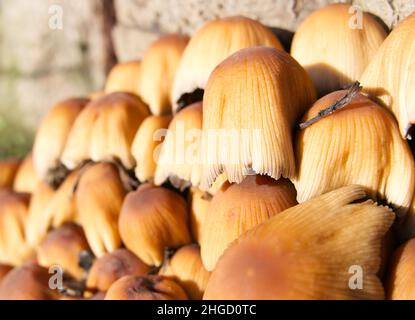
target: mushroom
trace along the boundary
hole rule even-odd
[[[415,12],[401,22],[390,34],[383,43],[371,60],[360,79],[365,91],[374,99],[391,110],[397,119],[402,137],[415,139],[414,132],[410,130],[415,121],[415,93],[413,88],[415,87],[415,74],[413,69],[415,64],[415,56],[413,53],[415,49],[415,36],[414,32],[415,24]]]
[[[48,111],[36,133],[33,149],[33,156],[34,166],[37,174],[40,179],[44,180],[55,189],[60,185],[68,173],[68,168],[62,163],[60,159],[63,152],[72,128],[78,116],[90,100],[83,98],[72,98],[60,102]]]
[[[19,168],[21,161],[17,159],[6,159],[4,160],[0,160],[0,190],[5,189],[11,190],[13,188],[13,184],[14,180]]]
[[[104,91],[107,94],[117,92],[126,92],[138,95],[138,90],[137,90],[139,79],[141,67],[141,61],[134,60],[121,63],[117,63],[111,70],[106,80]],[[94,100],[94,98],[91,99]]]
[[[296,197],[296,191],[293,185],[289,180],[282,178],[277,181],[267,176],[254,175],[248,176],[239,184],[235,184],[225,183],[219,192],[214,195],[208,207],[201,229],[202,234],[201,241],[201,255],[204,266],[209,271],[213,270],[219,258],[231,242],[247,231],[258,225],[284,210],[297,204]]]
[[[35,170],[34,166],[32,153],[29,153],[24,159],[17,171],[14,179],[13,186],[13,190],[17,192],[30,193],[35,193],[36,187],[40,180]]]
[[[86,276],[85,270],[79,265],[79,257],[82,251],[89,251],[89,246],[81,227],[73,223],[67,223],[49,232],[44,239],[39,245],[37,249],[37,257],[39,265],[48,268],[53,266],[57,266],[61,267],[63,271],[72,277],[78,280],[83,280]]]
[[[185,292],[177,283],[162,276],[149,275],[147,276],[125,276],[113,283],[109,289],[105,297],[105,300],[188,300]]]
[[[162,36],[150,45],[145,52],[142,60],[139,87],[138,91],[144,102],[148,104],[152,115],[168,115],[172,112],[170,93],[176,71],[183,52],[189,40],[188,36],[176,34],[172,34]]]
[[[145,185],[134,192],[130,192],[126,197],[124,201],[119,219],[119,231],[124,244],[130,250],[142,260],[146,264],[152,266],[159,266],[163,263],[164,253],[166,248],[178,248],[184,245],[191,243],[190,233],[188,229],[188,214],[185,200],[177,193],[162,187],[157,187],[149,185]]]
[[[148,266],[130,251],[126,249],[118,249],[97,259],[93,264],[89,272],[87,280],[87,287],[90,289],[97,290],[101,292],[106,292],[114,282],[126,275],[141,276],[145,275],[150,271],[150,267]]]
[[[130,148],[135,134],[142,121],[148,116],[149,112],[146,105],[136,96],[132,94],[121,92],[117,92],[106,95],[90,102],[76,120],[70,133],[61,160],[71,170],[88,160],[98,161],[118,161],[127,169],[133,169],[135,165],[135,161],[131,154]]]
[[[169,179],[174,186],[179,189],[184,189],[190,186],[200,186],[202,172],[201,153],[202,106],[202,102],[197,102],[178,112],[173,118],[168,128],[166,137],[161,147],[160,155],[158,159],[154,182],[159,186]]]
[[[230,182],[240,183],[247,174],[257,174],[268,175],[275,179],[282,177],[293,178],[296,172],[292,138],[292,132],[298,119],[315,100],[315,92],[312,83],[304,69],[287,53],[278,49],[262,47],[255,47],[240,50],[226,59],[217,66],[210,76],[204,96],[203,105],[203,122],[202,153],[204,166],[202,186],[205,188],[213,183],[219,174],[224,172]]]
[[[358,80],[367,66],[386,37],[387,32],[374,16],[365,12],[355,12],[353,6],[348,4],[332,4],[315,11],[302,22],[295,33],[291,48],[291,54],[305,69],[310,76],[317,90],[319,96],[341,89],[353,81]]]
[[[197,300],[201,300],[211,273],[204,268],[201,258],[199,246],[193,244],[182,247],[176,251],[170,259],[165,262],[160,271],[159,274],[177,282],[186,292],[189,299]]]
[[[218,19],[208,22],[198,31],[194,34],[184,52],[179,64],[173,84],[172,92],[173,112],[176,112],[188,105],[202,100],[203,96],[203,91],[206,85],[209,76],[216,66],[223,60],[235,52],[243,48],[258,46],[267,46],[282,49],[282,45],[273,33],[259,22],[246,17],[238,16]]]
[[[10,191],[0,191],[0,264],[20,265],[22,263],[32,255],[33,251],[25,241],[24,230],[28,214],[28,209],[30,198],[29,194],[21,193],[17,193]]]
[[[359,184],[365,186],[370,197],[381,201],[385,201],[393,207],[400,216],[405,215],[410,207],[415,186],[415,164],[409,148],[405,141],[401,138],[396,121],[388,111],[370,100],[362,94],[357,94],[347,106],[316,122],[298,133],[296,144],[296,151],[298,174],[294,181],[297,192],[297,199],[300,203],[319,195],[338,188],[352,184]],[[304,117],[303,121],[313,118],[322,110],[334,104],[345,95],[346,91],[342,90],[331,93],[320,99],[310,108]]]
[[[153,182],[161,146],[164,139],[164,136],[172,117],[166,114],[165,116],[150,116],[145,119],[140,126],[133,140],[131,151],[136,163],[135,171],[135,175],[140,182]]]
[[[49,274],[47,269],[33,263],[27,263],[10,271],[7,274],[0,283],[0,300],[51,300],[58,299],[58,292],[49,287],[49,281],[52,274]]]
[[[371,200],[356,202],[366,196],[364,188],[356,185],[350,185],[325,194],[283,211],[242,235],[224,252],[210,278],[203,299],[233,299],[238,300],[251,299],[384,299],[384,289],[377,275],[381,262],[381,254],[382,240],[393,222],[395,215],[389,208],[375,205]]]
[[[123,201],[126,194],[126,191],[120,177],[118,168],[114,164],[108,163],[97,163],[90,166],[85,169],[80,178],[76,189],[75,196],[76,206],[79,224],[83,227],[88,242],[95,256],[100,257],[106,253],[113,251],[121,246],[121,241],[117,223]]]

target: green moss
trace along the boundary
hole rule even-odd
[[[21,125],[16,116],[14,117],[7,117],[3,111],[0,111],[0,159],[5,158],[13,157],[17,157],[22,158],[31,150],[33,142],[34,134],[32,130],[28,129]]]

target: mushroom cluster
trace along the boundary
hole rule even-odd
[[[318,10],[305,19],[294,35],[291,52],[287,52],[275,34],[260,22],[241,16],[221,18],[207,23],[191,37],[177,34],[165,35],[150,45],[141,60],[122,62],[113,67],[101,92],[59,102],[49,110],[38,128],[32,152],[23,160],[9,159],[0,161],[0,299],[103,299],[107,300],[266,299],[415,299],[415,165],[413,145],[415,122],[415,12],[390,32],[371,15],[363,12],[363,25],[359,28],[351,27],[349,5],[333,4]]]

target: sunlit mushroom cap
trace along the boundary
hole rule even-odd
[[[0,191],[0,263],[14,265],[19,265],[31,256],[33,252],[29,245],[25,241],[24,229],[27,221],[28,209],[30,198],[29,194],[21,193],[17,193],[10,191]]]
[[[239,184],[235,184],[225,183],[220,190],[213,197],[208,207],[205,219],[202,224],[201,253],[203,263],[207,270],[213,270],[219,258],[232,241],[236,239],[245,232],[275,215],[288,208],[297,204],[295,188],[289,180],[281,178],[277,181],[267,176],[248,176]]]
[[[308,72],[320,96],[342,88],[351,82],[359,79],[365,69],[388,34],[382,25],[370,13],[362,12],[360,8],[347,4],[331,4],[314,12],[304,20],[295,33],[291,48],[291,54]]]
[[[115,92],[126,92],[138,95],[138,88],[141,65],[141,62],[135,60],[116,64],[111,70],[106,80],[104,92],[107,94]]]
[[[161,266],[166,248],[178,248],[191,242],[190,233],[188,229],[188,216],[186,203],[180,195],[173,191],[162,187],[146,186],[128,194],[123,204],[119,220],[119,229],[121,237],[125,246],[147,264],[153,266]]]
[[[197,300],[201,300],[211,273],[204,268],[201,258],[199,245],[191,244],[183,247],[176,251],[172,257],[167,261],[165,263],[161,269],[159,274],[171,279],[175,281],[182,286],[190,299]]]
[[[374,199],[385,200],[401,214],[405,214],[408,210],[411,203],[414,189],[415,177],[414,161],[407,143],[401,138],[396,121],[389,112],[376,104],[363,95],[358,94],[348,105],[302,130],[298,134],[296,144],[296,151],[298,175],[294,182],[298,193],[297,200],[301,203],[313,197],[349,184],[359,184],[366,187],[369,195]],[[336,91],[318,100],[306,114],[303,121],[309,120],[317,115],[319,111],[332,105],[346,94],[346,91]]]
[[[376,53],[361,78],[361,82],[364,87],[365,92],[378,99],[393,112],[398,121],[401,134],[403,137],[407,137],[409,127],[415,123],[415,73],[412,68],[415,64],[415,35],[414,31],[415,27],[415,12],[399,24],[390,34]],[[411,138],[415,139],[415,136]]]
[[[201,155],[202,121],[203,108],[201,102],[193,104],[178,112],[173,118],[168,128],[166,137],[161,147],[160,155],[158,159],[157,167],[154,181],[156,185],[160,185],[169,179],[172,184],[178,188],[184,188],[192,185],[198,187],[201,181],[202,169]]]
[[[152,114],[159,115],[171,114],[172,110],[172,104],[170,94],[176,72],[183,52],[189,40],[187,36],[175,34],[163,36],[151,44],[145,52],[142,60],[139,87],[139,94],[142,98],[144,102],[148,104]]]
[[[164,116],[150,116],[145,119],[140,126],[133,140],[131,151],[136,163],[135,172],[137,179],[141,182],[153,181],[160,152],[161,144],[164,140],[167,129],[172,118],[168,115]]]
[[[203,299],[384,299],[383,285],[377,275],[381,261],[381,245],[383,237],[394,221],[394,213],[386,207],[378,206],[369,200],[361,203],[353,203],[365,196],[364,188],[353,185],[333,191],[281,212],[240,237],[224,252],[210,278]]]
[[[189,191],[189,195],[188,199],[189,203],[190,227],[192,237],[195,242],[200,244],[202,236],[202,227],[204,223],[207,213],[208,208],[211,201],[212,196],[208,193],[203,191],[196,187],[192,187]]]
[[[257,174],[268,175],[275,179],[282,177],[291,178],[295,175],[295,164],[292,140],[292,132],[297,120],[315,100],[315,93],[312,83],[304,69],[288,54],[281,50],[263,47],[255,47],[240,50],[219,64],[210,76],[204,96],[203,105],[203,134],[202,153],[204,164],[204,187],[211,185],[218,175],[224,172],[230,182],[241,182],[245,175],[253,171]]]
[[[48,268],[54,266],[59,266],[66,273],[77,279],[82,280],[86,276],[84,268],[83,270],[79,263],[80,254],[82,251],[89,250],[89,246],[86,239],[82,228],[77,225],[72,223],[68,223],[49,232],[41,243],[37,249],[37,258],[40,265]]]
[[[95,256],[99,257],[120,247],[121,241],[118,229],[118,219],[126,191],[120,176],[118,168],[114,164],[106,163],[98,163],[87,167],[81,175],[75,194],[76,205],[78,220],[84,231],[89,244]]]
[[[130,169],[134,168],[135,162],[130,150],[133,139],[140,124],[149,113],[146,105],[136,96],[132,94],[116,92],[99,98],[89,103],[76,120],[71,131],[62,156],[62,161],[68,168],[72,169],[89,159],[96,161],[110,161],[119,160],[125,168]]]
[[[35,168],[38,176],[56,188],[60,183],[65,174],[64,171],[61,176],[60,170],[65,171],[60,160],[72,128],[77,118],[89,101],[89,99],[81,98],[73,98],[58,103],[47,113],[40,126],[36,134],[33,150],[33,159]]]
[[[184,53],[179,65],[174,82],[172,92],[173,112],[178,111],[179,105],[179,101],[184,94],[190,94],[197,89],[204,89],[210,74],[219,63],[233,53],[243,48],[258,46],[267,46],[282,49],[282,45],[273,33],[259,22],[242,16],[235,16],[214,20],[207,23],[197,32],[193,35]]]
[[[34,166],[32,153],[29,153],[24,159],[19,167],[13,182],[13,188],[16,192],[20,192],[33,193],[36,189],[36,187],[40,180],[35,170]]]
[[[14,180],[19,168],[21,161],[17,159],[7,159],[3,160],[0,160],[0,190],[5,189],[11,190],[13,187]]]
[[[76,184],[78,180],[79,170],[75,170],[68,175],[60,186],[55,192],[49,186],[42,183],[38,185],[37,189],[33,195],[30,203],[28,221],[26,225],[25,232],[27,242],[32,246],[35,247],[44,239],[49,229],[53,227],[58,227],[67,222],[76,221],[77,218],[76,213],[74,190]]]

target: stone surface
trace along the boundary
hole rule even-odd
[[[102,4],[102,0],[0,0],[0,135],[9,132],[8,123],[13,123],[13,131],[16,123],[25,130],[33,131],[48,108],[61,99],[71,96],[86,95],[101,88],[105,78],[105,62]],[[346,2],[361,6],[363,10],[368,11],[380,17],[388,27],[392,27],[411,12],[415,10],[415,0],[347,0],[341,1],[325,0],[142,0],[113,0],[116,11],[117,23],[112,32],[113,43],[119,60],[125,61],[142,57],[145,48],[161,34],[178,32],[192,34],[208,20],[231,15],[245,15],[259,20],[270,27],[294,31],[304,18],[318,8],[333,2]],[[62,9],[63,17],[62,30],[52,30],[49,23],[54,12],[50,12],[57,4]]]
[[[393,27],[397,22],[405,17],[411,12],[415,10],[415,0],[343,0],[338,1],[332,0],[263,0],[259,1],[253,0],[213,0],[209,1],[197,0],[114,0],[117,13],[117,29],[115,33],[117,52],[122,52],[122,58],[127,60],[142,56],[143,51],[150,42],[154,40],[154,35],[175,32],[190,34],[194,32],[210,19],[232,15],[244,15],[258,20],[271,27],[294,31],[304,18],[315,10],[327,4],[341,2],[353,4],[359,6],[364,10],[373,13],[382,19],[389,28]]]

